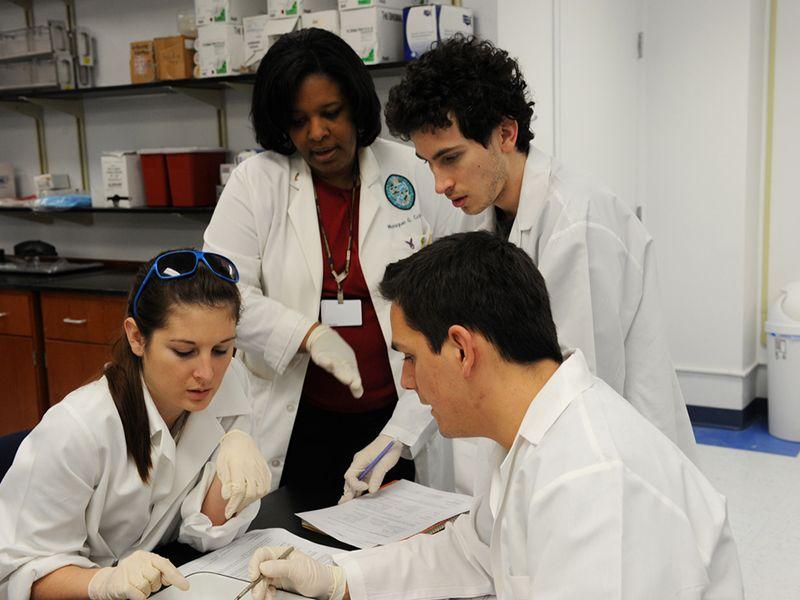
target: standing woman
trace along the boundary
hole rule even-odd
[[[469,221],[435,194],[429,172],[409,147],[377,138],[381,128],[380,105],[371,77],[356,53],[336,35],[319,29],[306,29],[280,37],[263,58],[256,77],[251,113],[256,139],[267,151],[245,161],[233,172],[205,235],[205,248],[230,256],[240,268],[243,314],[238,330],[238,343],[250,372],[257,413],[258,441],[273,474],[273,485],[290,484],[330,492],[341,489],[342,476],[347,468],[345,498],[378,485],[402,453],[415,458],[418,478],[433,485],[450,486],[445,457],[431,452],[435,423],[414,392],[404,391],[398,384],[403,356],[390,348],[389,306],[376,291],[386,265],[412,254],[431,239],[465,226]],[[392,442],[392,446],[363,483],[356,476]],[[392,475],[412,478],[411,464],[400,463]]]
[[[13,464],[0,485],[0,597],[12,600],[78,598],[101,600],[145,598],[167,583],[187,590],[188,583],[168,560],[150,552],[155,546],[177,539],[202,551],[223,547],[248,528],[270,486],[269,470],[248,432],[252,424],[252,408],[244,366],[231,362],[240,307],[236,268],[225,256],[180,249],[160,255],[142,268],[130,293],[123,335],[114,346],[113,357],[101,378],[78,389],[48,411],[41,422],[22,443]]]

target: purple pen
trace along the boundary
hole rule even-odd
[[[357,478],[359,481],[363,481],[364,479],[381,459],[382,459],[393,446],[395,440],[391,440],[387,445],[367,466],[361,473]]]

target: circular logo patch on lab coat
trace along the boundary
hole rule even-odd
[[[413,186],[409,179],[402,175],[396,174],[392,174],[386,179],[385,186],[385,194],[390,203],[397,208],[403,210],[409,210],[414,206],[415,200],[415,191]]]

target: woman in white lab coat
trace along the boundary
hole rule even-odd
[[[341,489],[342,476],[347,468],[345,495],[377,486],[402,453],[415,458],[418,479],[446,488],[448,461],[433,451],[434,424],[428,408],[421,406],[416,395],[399,387],[402,357],[390,348],[389,306],[375,291],[387,264],[412,254],[432,238],[470,222],[433,193],[431,176],[409,147],[376,138],[381,128],[379,103],[371,77],[354,51],[335,34],[312,28],[281,37],[263,57],[254,87],[252,118],[257,140],[268,151],[244,161],[233,171],[205,235],[205,248],[228,255],[238,266],[244,307],[237,342],[251,374],[257,414],[258,441],[273,474],[273,485],[286,484],[330,492]],[[363,483],[355,478],[394,439],[393,445]],[[412,477],[410,463],[391,476]]]
[[[188,584],[169,561],[151,552],[156,546],[176,539],[204,551],[225,545],[247,529],[270,485],[267,466],[250,435],[253,411],[243,366],[230,364],[240,305],[235,265],[223,257],[187,249],[162,254],[142,268],[131,291],[124,330],[101,377],[73,392],[47,412],[42,421],[22,443],[13,464],[0,485],[0,597],[14,600],[60,598],[145,598],[166,583],[185,589]]]

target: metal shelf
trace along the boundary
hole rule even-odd
[[[66,90],[48,90],[34,89],[7,91],[0,91],[0,101],[15,101],[40,98],[45,99],[67,99],[76,100],[80,99],[117,97],[158,94],[180,92],[184,90],[214,90],[237,89],[240,84],[252,86],[255,82],[256,74],[244,74],[219,77],[169,80],[138,84],[133,84]],[[367,65],[366,69],[376,76],[392,76],[401,74],[406,63],[401,62]]]
[[[125,208],[109,208],[87,207],[74,208],[66,210],[37,210],[27,207],[0,207],[0,213],[23,213],[36,215],[49,216],[68,215],[82,213],[93,213],[97,214],[104,213],[121,214],[119,213],[136,214],[195,214],[199,215],[206,214],[212,214],[215,206],[189,207],[181,207],[171,206],[169,207],[147,207]]]

